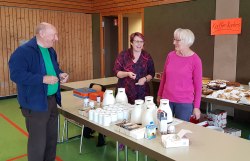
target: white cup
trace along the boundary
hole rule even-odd
[[[117,120],[117,113],[111,113],[111,122],[116,122]]]
[[[106,114],[102,113],[99,113],[98,124],[103,125],[104,115]]]
[[[99,116],[99,112],[97,111],[95,111],[94,114],[94,122],[97,123],[98,123]]]
[[[119,120],[123,120],[124,119],[123,116],[123,111],[117,111],[117,119]]]
[[[123,119],[129,120],[129,110],[128,109],[124,109],[123,112]]]
[[[89,113],[89,120],[93,121],[94,117],[94,110],[89,110],[88,115]]]
[[[104,115],[103,120],[103,126],[110,126],[111,122],[111,118],[110,115]]]

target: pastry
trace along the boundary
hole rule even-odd
[[[238,82],[232,82],[230,81],[225,83],[227,84],[225,85],[230,86],[239,87],[240,85],[240,83]]]
[[[202,94],[204,95],[208,95],[213,93],[213,90],[212,89],[204,88],[202,90]]]

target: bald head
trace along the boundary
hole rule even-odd
[[[49,48],[53,46],[54,42],[58,40],[57,30],[56,29],[54,25],[53,27],[53,25],[46,22],[44,22],[40,23],[36,28],[36,32],[37,42],[40,46],[47,48]]]
[[[36,30],[36,34],[38,34],[42,31],[46,31],[46,29],[50,28],[54,28],[55,30],[55,27],[51,24],[44,22],[40,23],[38,26],[37,24]]]

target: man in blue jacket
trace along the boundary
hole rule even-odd
[[[21,109],[22,113],[25,118],[27,130],[29,134],[28,143],[28,161],[54,161],[56,156],[57,132],[58,115],[57,104],[61,107],[60,83],[66,82],[68,78],[68,74],[61,71],[59,67],[55,50],[52,47],[56,41],[58,41],[57,29],[52,25],[43,21],[36,28],[36,36],[26,43],[18,47],[11,56],[9,62],[10,76],[11,80],[15,82],[17,86],[18,96],[17,96]]]

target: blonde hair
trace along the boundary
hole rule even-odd
[[[174,32],[174,38],[178,39],[182,41],[190,47],[194,42],[195,38],[194,34],[191,30],[187,29],[177,28]]]

